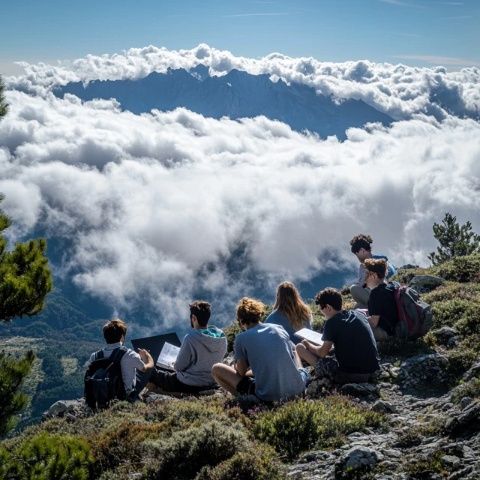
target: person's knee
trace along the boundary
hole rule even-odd
[[[212,366],[212,368],[211,372],[215,379],[216,378],[223,378],[225,373],[228,369],[229,367],[226,365],[222,363],[217,363]]]

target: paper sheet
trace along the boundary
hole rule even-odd
[[[321,346],[323,342],[322,334],[313,330],[307,328],[303,328],[301,329],[295,333],[295,335],[303,339],[305,339],[311,342]]]
[[[180,348],[169,343],[165,342],[157,360],[157,365],[166,368],[173,370],[173,366],[177,358]]]

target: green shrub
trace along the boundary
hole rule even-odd
[[[260,414],[254,423],[253,430],[255,436],[260,440],[269,443],[281,454],[292,460],[301,452],[313,448],[321,448],[340,445],[344,441],[344,436],[352,432],[361,430],[368,426],[372,427],[381,425],[383,419],[382,415],[362,408],[344,397],[338,396],[333,396],[322,400],[314,401],[297,400],[285,404],[277,409]]]
[[[480,378],[474,378],[469,381],[461,384],[454,389],[452,393],[452,400],[457,403],[463,398],[465,397],[480,398]]]
[[[480,282],[480,254],[471,254],[473,255],[455,257],[448,261],[432,268],[431,272],[447,280],[459,282]]]
[[[280,462],[273,449],[265,445],[254,443],[249,446],[248,450],[236,453],[234,456],[213,468],[209,467],[204,467],[197,476],[195,480],[281,480],[286,478],[285,468]]]
[[[87,480],[90,476],[94,460],[87,442],[83,439],[70,436],[52,435],[45,433],[40,433],[31,437],[26,438],[16,445],[12,452],[8,453],[4,450],[0,455],[0,478],[23,480]]]
[[[152,462],[147,468],[145,478],[158,480],[166,478],[173,480],[190,480],[205,466],[215,466],[230,458],[238,452],[246,449],[249,440],[245,432],[232,427],[228,427],[217,421],[211,421],[200,426],[173,433],[170,438],[165,439],[155,442],[144,442],[145,451],[152,457]]]

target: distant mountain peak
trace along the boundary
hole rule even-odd
[[[318,94],[314,88],[303,84],[293,82],[289,84],[282,80],[273,82],[268,74],[254,75],[242,70],[232,69],[224,76],[209,76],[209,67],[200,64],[190,70],[169,68],[166,73],[154,72],[144,78],[132,80],[91,81],[87,86],[80,82],[70,83],[55,90],[55,94],[61,97],[67,93],[76,95],[83,100],[104,99],[116,98],[123,109],[138,114],[157,109],[163,111],[169,111],[179,107],[185,108],[208,117],[217,118],[228,117],[235,119],[263,116],[286,123],[294,130],[302,132],[306,130],[313,132],[324,138],[334,135],[341,140],[346,139],[346,130],[353,127],[360,127],[373,122],[389,125],[393,119],[360,100],[348,99],[339,100],[332,97]]]

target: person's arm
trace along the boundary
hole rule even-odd
[[[139,366],[138,370],[139,370],[143,372],[147,371],[153,368],[154,366],[154,362],[153,358],[149,352],[147,350],[143,349],[139,349],[138,353],[143,363],[143,367]]]
[[[372,328],[376,328],[378,326],[380,319],[380,315],[372,315],[368,317],[368,321],[370,325]]]
[[[305,347],[305,348],[316,356],[322,358],[329,354],[333,346],[333,342],[329,341],[324,341],[322,345],[321,346],[315,345],[307,340],[303,340],[302,343]]]
[[[181,372],[186,370],[190,367],[193,362],[193,355],[188,336],[184,340],[182,344],[176,360],[174,364],[174,368],[176,372]]]
[[[380,303],[381,299],[379,296],[381,292],[377,289],[380,287],[378,287],[372,290],[368,302],[368,316],[367,318],[369,323],[372,328],[376,328],[378,325],[381,317],[380,312]]]
[[[246,376],[250,372],[251,374],[251,371],[247,362],[245,359],[241,359],[237,360],[234,367],[236,371],[239,375],[243,377]]]

